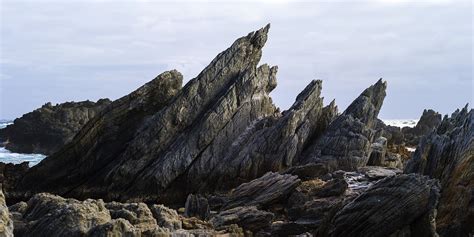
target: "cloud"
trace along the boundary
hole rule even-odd
[[[381,114],[385,118],[418,117],[424,108],[431,107],[444,113],[448,113],[472,99],[472,3],[468,1],[439,1],[393,2],[369,0],[363,1],[323,1],[317,2],[285,1],[275,4],[266,1],[237,3],[193,1],[175,3],[150,1],[2,1],[1,13],[0,102],[0,118],[14,118],[49,101],[58,102],[106,97],[117,98],[131,91],[163,71],[176,68],[182,72],[187,80],[195,76],[220,52],[225,49],[237,38],[270,22],[273,26],[261,62],[279,66],[278,81],[279,85],[272,94],[275,102],[283,109],[289,108],[298,93],[313,79],[323,79],[323,95],[328,103],[333,97],[341,108],[345,108],[361,91],[382,76],[389,82],[388,95]]]

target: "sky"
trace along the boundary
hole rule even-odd
[[[385,119],[399,119],[418,118],[425,108],[431,108],[444,114],[450,113],[468,103],[473,104],[473,6],[471,0],[404,1],[400,0],[332,1],[290,1],[286,0],[266,1],[171,1],[121,0],[50,1],[2,0],[0,4],[0,119],[13,119],[33,110],[48,102],[56,103],[107,98],[116,99],[127,94],[166,70],[176,69],[183,74],[186,82],[196,76],[220,52],[230,46],[235,39],[271,23],[271,27],[261,62],[279,66],[277,88],[271,93],[274,103],[283,110],[289,108],[300,91],[313,79],[323,79],[322,96],[326,105],[334,98],[341,111],[366,88],[381,78],[388,82],[387,96],[379,116]]]

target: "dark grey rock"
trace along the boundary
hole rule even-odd
[[[185,205],[185,209],[184,216],[189,217],[196,217],[203,220],[207,220],[210,214],[210,211],[208,201],[206,198],[200,195],[196,195],[190,194],[187,198]]]
[[[412,236],[436,236],[435,226],[433,225],[439,196],[439,186],[437,181],[419,175],[411,174],[388,177],[382,180],[373,185],[365,192],[338,211],[333,220],[333,226],[330,231],[330,236],[388,236],[410,225]]]
[[[377,83],[364,90],[361,95],[352,102],[347,109],[330,124],[325,132],[319,138],[314,140],[310,146],[304,151],[303,156],[300,161],[301,164],[314,163],[327,163],[332,170],[342,169],[348,171],[355,170],[359,167],[366,165],[369,158],[370,150],[370,146],[372,143],[375,132],[374,128],[377,121],[377,117],[385,97],[386,83],[380,79]]]
[[[408,163],[405,169],[405,173],[417,173],[429,176],[440,180],[442,189],[436,221],[438,232],[444,236],[466,236],[474,231],[472,223],[474,219],[474,208],[473,204],[474,196],[474,157],[474,111],[467,106],[461,110],[456,110],[450,118],[446,116],[436,130],[423,138],[417,148],[412,158]]]
[[[263,176],[250,182],[242,184],[233,190],[229,196],[228,200],[222,209],[227,210],[235,207],[244,206],[257,206],[257,208],[263,208],[269,205],[286,199],[289,195],[300,183],[298,177],[290,175],[282,175],[277,173],[269,172]]]
[[[404,135],[405,144],[413,146],[417,146],[421,138],[422,137],[430,133],[439,126],[442,120],[442,115],[430,109],[428,110],[425,109],[415,127],[411,128],[407,127],[402,128],[402,132]]]
[[[218,229],[232,224],[236,224],[241,227],[247,230],[256,231],[269,227],[275,215],[270,212],[263,211],[258,209],[254,206],[246,206],[244,207],[237,207],[221,212],[210,220],[214,227]]]
[[[32,153],[51,154],[59,150],[62,146],[71,141],[78,131],[92,118],[111,102],[107,99],[102,99],[95,102],[88,101],[76,102],[70,102],[54,105],[48,103],[30,113],[25,114],[20,118],[14,120],[13,124],[7,126],[6,128],[0,129],[0,142],[3,141],[7,149],[19,153]]]
[[[387,152],[387,139],[383,137],[380,137],[376,139],[376,140],[371,146],[371,150],[369,158],[367,165],[376,166],[383,166],[385,163],[385,159]]]

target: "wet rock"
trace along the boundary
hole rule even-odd
[[[7,206],[6,207],[5,197],[2,190],[0,184],[0,236],[11,237],[13,236],[13,228],[14,228],[12,219],[11,218],[10,213]]]
[[[185,204],[185,209],[184,216],[189,217],[196,217],[203,220],[207,220],[210,214],[210,211],[208,201],[206,198],[200,195],[197,195],[189,194]]]
[[[436,207],[439,196],[439,186],[436,181],[420,175],[411,174],[394,176],[383,179],[372,186],[365,192],[338,211],[332,221],[333,226],[329,232],[330,236],[388,236],[408,226],[410,227],[412,236],[436,236],[436,232],[434,224],[434,219],[436,215]]]
[[[277,173],[269,172],[263,176],[250,182],[242,184],[233,190],[229,196],[228,200],[222,209],[227,210],[235,207],[244,206],[255,206],[258,208],[266,207],[269,205],[286,199],[293,190],[300,184],[300,180],[296,176],[279,174]]]
[[[327,163],[332,170],[342,169],[348,171],[355,170],[359,167],[366,165],[370,154],[370,146],[372,143],[375,132],[376,119],[382,105],[385,95],[386,83],[380,79],[377,83],[364,90],[360,96],[354,100],[348,108],[329,125],[326,131],[305,150],[301,159],[300,163],[304,164],[311,163]]]
[[[405,169],[405,173],[417,173],[430,176],[429,177],[440,179],[442,191],[436,221],[438,232],[444,236],[466,236],[474,231],[472,223],[474,219],[474,209],[472,204],[474,199],[474,155],[474,111],[467,106],[461,110],[457,110],[449,117],[446,116],[436,130],[423,138],[417,148],[412,158],[408,163]]]
[[[383,137],[380,137],[376,139],[376,140],[371,146],[371,150],[369,158],[367,165],[374,166],[381,166],[385,164],[385,159],[387,151],[387,139]]]
[[[154,230],[157,226],[157,222],[154,218],[152,213],[145,203],[124,203],[112,202],[110,203],[106,203],[105,206],[109,211],[112,219],[117,219],[121,218],[127,220],[130,224],[134,226],[137,231],[142,232],[150,231]],[[123,223],[116,223],[123,227]]]
[[[76,133],[93,117],[109,104],[110,100],[106,99],[102,99],[95,102],[88,101],[76,102],[70,102],[54,105],[48,103],[30,113],[24,114],[21,118],[15,119],[13,124],[9,125],[5,128],[0,130],[0,141],[6,141],[5,146],[8,150],[20,153],[32,153],[51,154],[73,139]]]
[[[218,229],[228,225],[235,224],[247,230],[253,231],[257,231],[269,226],[274,217],[272,213],[264,211],[258,209],[254,206],[246,206],[244,207],[237,207],[226,210],[213,217],[210,221],[213,225],[215,227]]]
[[[177,230],[182,228],[182,223],[178,214],[175,210],[168,208],[163,205],[151,205],[150,209],[159,226],[162,227],[166,228],[170,230]]]
[[[107,223],[111,218],[109,212],[105,207],[104,201],[98,200],[93,200],[89,199],[84,201],[80,201],[72,199],[65,199],[61,197],[49,194],[41,193],[33,196],[28,202],[28,208],[23,216],[25,221],[27,222],[24,236],[85,236],[94,226]]]

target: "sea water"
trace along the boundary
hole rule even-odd
[[[45,155],[41,154],[29,154],[15,153],[8,150],[3,147],[0,147],[0,162],[7,163],[19,164],[23,162],[28,162],[30,167],[35,165],[39,163],[40,161],[46,157]],[[12,124],[12,121],[2,120],[0,120],[0,129],[4,128],[9,125]]]

